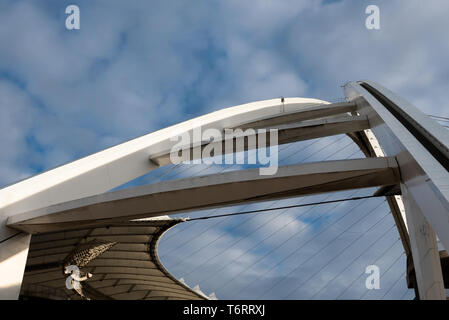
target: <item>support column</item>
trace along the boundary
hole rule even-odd
[[[18,299],[20,291],[27,259],[31,235],[24,233],[12,230],[3,225],[4,226],[0,226],[0,300],[11,300]]]
[[[420,299],[425,300],[446,300],[439,253],[435,233],[427,221],[413,198],[409,193],[405,185],[401,183],[401,187],[407,220],[411,249]]]

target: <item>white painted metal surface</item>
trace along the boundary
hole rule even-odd
[[[351,82],[345,85],[345,94],[348,98],[357,102],[357,112],[362,115],[367,115],[371,125],[371,129],[382,147],[381,154],[397,158],[401,174],[401,187],[405,202],[405,220],[407,224],[420,297],[422,299],[445,299],[443,280],[434,230],[436,231],[445,248],[449,248],[449,208],[448,199],[449,173],[436,158],[405,125],[396,115],[379,101],[359,83]],[[423,114],[409,103],[398,97],[388,90],[375,83],[367,81],[366,83],[395,104],[408,119],[414,123],[419,125],[421,129],[428,133],[430,138],[439,143],[442,148],[448,148],[449,136],[446,130]]]
[[[276,175],[270,176],[260,176],[258,169],[242,170],[164,182],[117,191],[67,202],[15,215],[8,219],[8,226],[30,233],[34,233],[72,229],[81,226],[96,225],[101,224],[106,225],[110,222],[182,212],[199,209],[230,205],[245,202],[268,200],[311,194],[395,184],[400,182],[395,158],[366,158],[364,159],[340,160],[310,163],[280,167]]]

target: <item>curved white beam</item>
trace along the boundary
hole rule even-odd
[[[158,154],[167,154],[174,143],[170,138],[192,130],[200,126],[204,128],[227,128],[240,125],[265,117],[274,116],[287,112],[292,112],[328,103],[322,100],[299,98],[288,98],[281,102],[281,98],[250,103],[221,110],[145,135],[32,177],[9,186],[0,190],[0,274],[10,274],[9,277],[0,278],[0,299],[17,299],[19,293],[31,236],[25,234],[19,235],[5,225],[6,219],[16,213],[40,208],[63,202],[103,193],[149,172],[158,166],[148,160]],[[15,272],[10,272],[13,264]]]
[[[430,152],[428,148],[429,143],[421,142],[413,132],[409,129],[389,110],[359,83],[352,82],[345,85],[345,91],[348,97],[355,99],[362,96],[365,101],[359,100],[359,113],[368,116],[371,123],[372,130],[382,147],[386,156],[396,156],[401,170],[401,181],[409,190],[409,195],[414,197],[414,200],[429,222],[436,231],[445,248],[449,248],[449,173],[435,155]],[[411,120],[416,122],[438,142],[442,148],[447,150],[449,143],[449,133],[434,122],[410,104],[401,99],[386,89],[372,82],[366,82],[377,90],[389,100],[399,104],[402,110]]]
[[[235,127],[263,118],[294,112],[309,111],[311,107],[326,104],[327,102],[315,99],[297,98],[286,98],[283,102],[279,99],[264,100],[223,109],[143,136],[107,149],[27,179],[0,190],[0,216],[10,216],[16,213],[35,209],[66,201],[85,197],[105,192],[147,173],[157,167],[148,160],[156,155],[169,153],[175,142],[169,139],[200,127],[204,130],[210,128],[221,129]]]
[[[370,81],[350,82],[345,85],[345,95],[357,103],[357,113],[368,116],[374,134],[382,147],[382,154],[389,156],[396,156],[401,173],[401,185],[411,249],[420,299],[446,299],[437,242],[434,229],[447,251],[449,247],[449,144],[449,135],[447,131],[406,101],[380,85]]]

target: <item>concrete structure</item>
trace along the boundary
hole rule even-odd
[[[315,193],[379,186],[378,194],[386,196],[397,225],[406,252],[412,263],[416,281],[410,281],[421,299],[445,299],[440,257],[435,239],[436,233],[445,248],[449,248],[449,191],[448,156],[449,136],[446,130],[415,108],[386,89],[372,82],[349,82],[344,88],[348,102],[332,104],[316,99],[291,98],[266,100],[220,110],[132,140],[30,178],[0,190],[0,273],[9,275],[0,279],[0,299],[16,299],[22,289],[22,295],[43,294],[47,297],[61,297],[65,285],[63,267],[67,261],[75,261],[75,265],[82,264],[84,274],[95,274],[92,278],[87,277],[77,295],[89,298],[145,299],[150,298],[207,298],[173,279],[158,261],[155,246],[139,252],[140,257],[148,258],[147,262],[129,256],[126,250],[119,250],[126,258],[108,260],[108,265],[103,265],[108,255],[118,256],[114,251],[122,245],[124,234],[117,234],[112,230],[121,230],[131,237],[151,236],[156,240],[174,221],[166,220],[164,227],[155,234],[147,230],[147,235],[139,234],[141,226],[129,220],[185,212],[201,208],[219,207],[243,202],[282,198]],[[108,191],[168,163],[171,149],[175,143],[172,138],[200,127],[204,130],[214,128],[222,131],[228,128],[279,128],[279,144],[338,134],[348,134],[366,155],[366,159],[335,161],[281,167],[274,176],[260,176],[257,170],[248,170],[166,182],[112,192]],[[132,273],[139,274],[135,263],[147,272],[151,269],[159,279],[129,280],[126,275]],[[78,252],[90,252],[82,263],[72,257]],[[109,280],[113,274],[120,274],[113,279],[117,282],[99,284],[97,279]],[[204,148],[208,142],[196,141],[192,148]],[[139,222],[149,229],[156,221]],[[42,283],[53,284],[49,290],[42,290]],[[170,286],[157,286],[157,282],[170,281]],[[258,147],[257,143],[244,145],[246,149]],[[89,232],[98,233],[100,239],[92,238]]]

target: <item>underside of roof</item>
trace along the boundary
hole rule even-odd
[[[69,299],[89,299],[152,300],[175,299],[203,300],[208,298],[200,291],[192,289],[172,276],[164,267],[160,261],[157,253],[158,243],[162,235],[173,226],[183,221],[183,219],[171,219],[167,217],[150,218],[90,228],[38,234],[32,236],[21,292],[22,298]],[[71,268],[79,269],[79,287],[72,279],[67,272]],[[68,289],[67,282],[71,285],[75,289]]]

